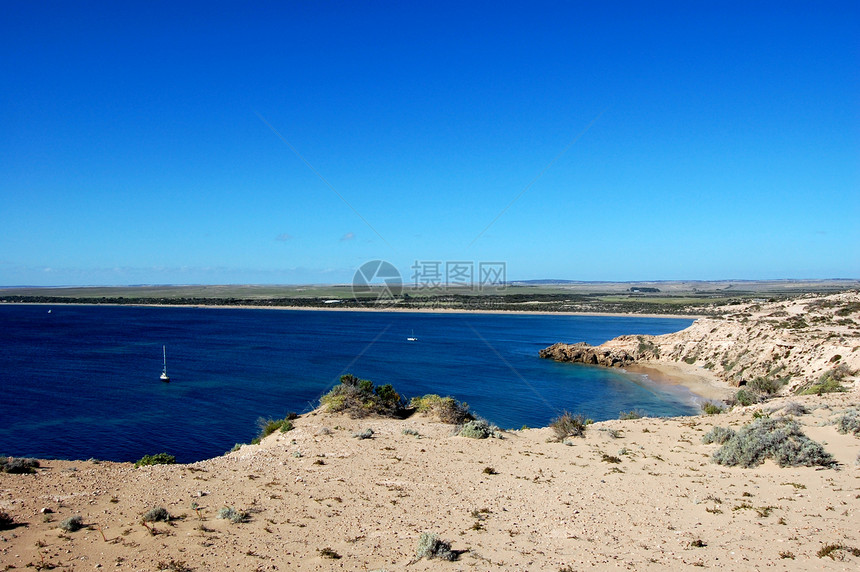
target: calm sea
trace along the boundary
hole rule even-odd
[[[622,334],[661,334],[680,330],[692,323],[689,319],[523,315],[296,311],[233,309],[1,305],[0,310],[0,454],[52,458],[134,461],[146,454],[169,451],[180,462],[190,462],[222,454],[238,442],[249,442],[256,434],[258,417],[280,418],[289,412],[307,412],[347,372],[380,384],[389,383],[407,397],[433,392],[468,402],[473,411],[504,428],[544,426],[564,409],[598,420],[616,418],[621,410],[637,409],[654,416],[690,415],[698,409],[695,397],[683,388],[658,386],[641,375],[539,359],[538,350],[558,341],[599,343]],[[171,384],[159,382],[165,344]],[[413,331],[418,342],[406,341]]]

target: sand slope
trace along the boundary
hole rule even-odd
[[[717,446],[701,444],[701,436],[716,424],[737,427],[752,420],[753,411],[780,407],[785,398],[711,417],[611,421],[595,424],[570,446],[551,441],[550,428],[508,432],[504,439],[475,440],[451,435],[451,427],[418,416],[406,420],[356,419],[316,411],[296,420],[295,429],[218,458],[189,465],[142,467],[113,463],[46,461],[36,475],[0,474],[0,508],[25,525],[0,532],[0,570],[46,564],[72,570],[103,568],[134,570],[179,569],[179,561],[194,570],[469,570],[652,569],[704,567],[848,570],[860,567],[860,557],[838,550],[836,560],[815,556],[820,547],[833,543],[860,548],[860,437],[839,434],[831,423],[837,413],[860,401],[856,393],[791,398],[818,409],[799,418],[810,436],[823,442],[842,465],[837,469],[781,468],[770,462],[754,469],[726,468],[709,461]],[[462,554],[455,563],[414,559],[419,536],[424,532],[436,532]],[[176,519],[169,524],[155,523],[155,536],[140,524],[140,514],[155,506],[164,506]],[[215,517],[224,505],[249,511],[248,522],[233,524]],[[64,534],[56,526],[62,519],[78,513],[91,528]],[[376,431],[372,439],[358,440],[352,434],[369,427]],[[331,560],[320,552],[328,548],[342,557]],[[620,463],[605,462],[604,455],[618,457]],[[200,506],[200,518],[191,507],[194,501]],[[403,429],[416,430],[420,436],[404,434]],[[55,512],[46,516],[39,511],[45,507]]]

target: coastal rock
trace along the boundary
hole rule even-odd
[[[557,343],[539,352],[540,357],[552,359],[557,361],[616,367],[632,364],[635,360],[634,356],[624,349],[620,348],[611,348],[600,346],[592,346],[583,342],[573,344]]]
[[[662,364],[693,368],[735,387],[750,383],[771,384],[787,393],[837,371],[844,385],[850,387],[860,369],[860,292],[844,292],[831,295],[808,295],[786,300],[732,305],[724,315],[698,319],[688,328],[679,332],[658,336],[620,336],[597,346],[580,343],[569,344],[557,343],[539,352],[540,357],[559,361],[618,367],[635,364]]]

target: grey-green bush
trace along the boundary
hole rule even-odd
[[[837,419],[836,424],[837,430],[841,433],[846,434],[851,433],[860,437],[860,409],[854,409],[848,411]]]
[[[233,523],[240,523],[245,521],[248,516],[247,512],[243,511],[239,511],[231,507],[224,507],[219,510],[218,515],[218,519],[224,519],[228,520]]]
[[[499,429],[495,426],[482,419],[477,419],[465,423],[459,431],[457,435],[464,437],[480,439],[484,439],[490,437],[500,437]]]
[[[715,443],[720,444],[724,443],[735,435],[735,431],[729,428],[724,428],[716,425],[711,431],[705,434],[702,438],[702,443],[707,444]]]
[[[825,451],[821,445],[803,434],[798,423],[792,419],[763,417],[756,420],[742,428],[725,442],[713,455],[713,459],[716,463],[728,466],[754,467],[759,465],[770,457],[782,467],[793,466],[832,466],[834,461],[831,455]]]
[[[735,397],[735,401],[742,406],[747,406],[752,405],[760,401],[760,397],[757,393],[752,391],[748,389],[741,389],[736,392]]]
[[[421,534],[416,553],[417,559],[424,558],[432,559],[435,558],[442,560],[452,561],[456,560],[457,556],[451,549],[450,543],[439,539],[437,535],[425,532]]]
[[[67,532],[74,532],[81,529],[83,526],[83,520],[81,516],[77,515],[65,519],[59,524],[59,528]]]
[[[142,518],[144,522],[169,521],[171,517],[167,510],[162,507],[157,507],[151,509],[144,514]]]

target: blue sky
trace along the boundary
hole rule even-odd
[[[508,279],[553,278],[579,280],[858,278],[860,269],[860,2],[344,2],[308,1],[250,4],[235,2],[5,2],[0,9],[0,285],[52,285],[206,283],[345,283],[365,260],[388,259],[408,278],[414,261],[505,261]]]

